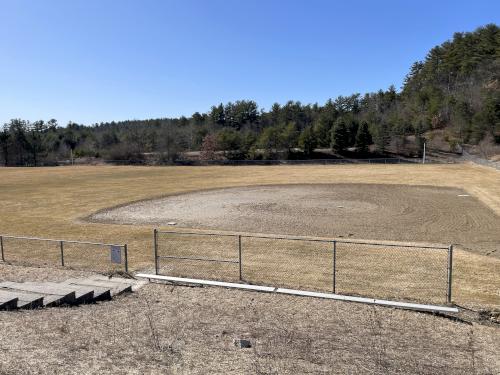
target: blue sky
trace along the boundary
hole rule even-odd
[[[69,120],[87,124],[104,121],[190,115],[195,111],[206,112],[213,104],[241,99],[254,99],[261,107],[268,108],[275,102],[298,100],[304,103],[324,103],[329,97],[374,91],[392,84],[399,88],[412,62],[423,59],[430,48],[452,37],[454,31],[469,31],[488,23],[500,23],[500,1],[357,1],[199,0],[159,1],[97,0],[0,0],[0,125],[13,117],[32,120],[56,118],[64,126]]]

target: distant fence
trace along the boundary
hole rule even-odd
[[[429,246],[404,243],[386,243],[367,241],[334,240],[267,235],[228,234],[154,230],[154,253],[156,274],[174,276],[246,283],[368,297],[441,303],[450,303],[452,296],[452,246]]]
[[[465,150],[463,150],[463,152],[462,156],[464,160],[466,160],[485,166],[493,168],[500,170],[500,161],[496,161],[496,162],[492,161],[472,155]]]
[[[60,266],[88,270],[105,272],[118,271],[123,271],[128,272],[128,250],[126,244],[111,244],[98,242],[52,239],[32,237],[4,235],[0,235],[0,260],[4,262],[15,263],[26,265],[47,266]]]
[[[421,159],[382,158],[362,159],[354,159],[347,158],[343,159],[318,159],[296,160],[205,160],[177,160],[168,162],[167,164],[182,166],[204,166],[208,165],[223,166],[239,166],[280,165],[311,165],[315,164],[324,165],[349,164],[389,164],[412,163],[421,163]],[[120,165],[160,165],[163,163],[153,160],[146,159],[142,160],[103,160],[104,163]]]

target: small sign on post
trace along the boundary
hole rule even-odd
[[[121,264],[122,262],[122,251],[121,246],[111,245],[110,247],[111,261],[112,263]]]

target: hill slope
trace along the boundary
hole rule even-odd
[[[462,144],[500,144],[500,27],[490,24],[468,33],[455,33],[452,39],[431,49],[424,60],[413,64],[400,92],[393,86],[375,93],[340,96],[321,105],[290,101],[283,105],[276,103],[267,111],[260,109],[255,101],[245,100],[215,105],[206,113],[195,113],[190,117],[137,120],[96,124],[89,126],[70,124],[65,128],[58,127],[56,120],[31,122],[16,119],[5,125],[0,133],[0,162],[6,165],[37,165],[44,161],[67,157],[71,154],[78,156],[99,156],[108,159],[139,159],[146,153],[158,154],[160,162],[166,162],[185,156],[184,151],[201,149],[203,158],[219,157],[222,150],[225,158],[237,159],[326,157],[314,153],[315,148],[332,148],[337,155],[348,154],[352,157],[372,156],[373,151],[382,154],[388,151],[398,154],[416,156],[421,153],[424,140],[429,148],[449,152],[460,152]]]

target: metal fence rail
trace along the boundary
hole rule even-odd
[[[30,265],[59,266],[105,272],[122,270],[128,273],[128,253],[127,244],[118,244],[71,240],[67,240],[22,236],[0,235],[0,260],[4,262],[19,263]]]
[[[173,231],[161,231],[154,229],[154,253],[156,274],[276,286],[281,287],[381,298],[431,302],[437,303],[452,302],[452,262],[453,246],[431,246],[406,243],[390,243],[281,236],[263,236],[243,234],[228,234]]]

